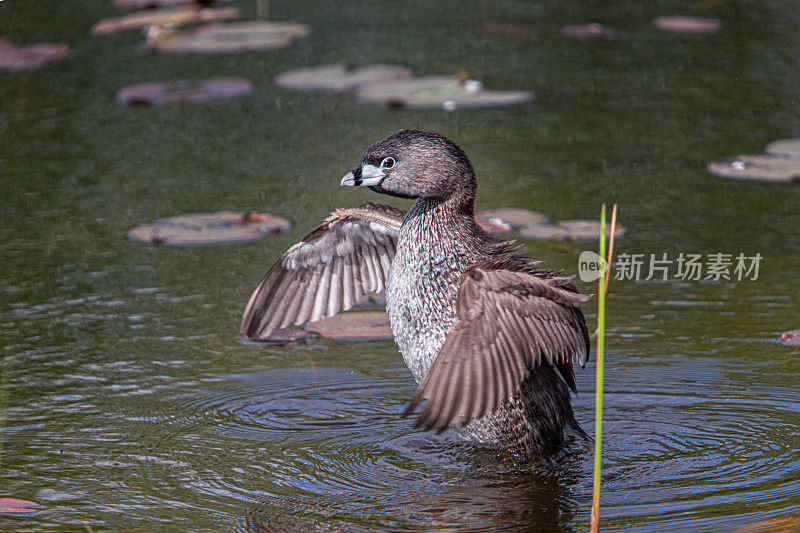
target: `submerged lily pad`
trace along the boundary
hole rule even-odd
[[[284,47],[311,34],[308,25],[292,22],[249,21],[245,22],[222,24],[208,24],[189,31],[157,33],[146,41],[146,46],[162,52],[181,53],[225,53],[269,49]]]
[[[707,168],[711,174],[721,177],[746,180],[754,180],[778,182],[789,182],[800,181],[800,159],[789,158],[769,155],[744,155],[725,162],[714,162],[709,164]]]
[[[789,346],[800,346],[800,329],[793,330],[787,331],[781,334],[780,339],[783,343]]]
[[[673,32],[684,33],[705,34],[718,32],[721,28],[722,24],[720,20],[712,18],[691,17],[681,16],[665,16],[654,19],[653,24],[660,30]]]
[[[172,82],[146,82],[125,87],[117,93],[117,100],[122,103],[132,105],[159,105],[183,102],[203,102],[216,99],[229,98],[238,96],[248,93],[252,90],[252,84],[249,80],[240,78],[214,78],[199,80],[184,80]]]
[[[316,66],[287,71],[276,76],[275,83],[280,87],[305,90],[330,90],[340,92],[354,89],[365,84],[408,78],[412,75],[410,70],[402,66],[375,64],[352,69],[348,69],[344,64],[326,64]]]
[[[442,108],[448,111],[453,111],[459,108],[471,108],[518,104],[531,101],[535,96],[534,91],[498,91],[484,89],[482,82],[475,80],[463,80],[453,77],[432,76],[428,77],[404,79],[366,85],[356,90],[356,94],[362,102],[383,103],[393,106],[419,109],[428,108]]]
[[[361,340],[366,341],[389,340],[394,337],[389,325],[387,312],[353,312],[343,313],[308,324],[305,329],[317,332],[325,337],[341,340]]]
[[[176,9],[162,10],[151,10],[134,13],[121,17],[100,20],[92,26],[91,33],[97,35],[103,35],[143,28],[144,26],[171,24],[178,26],[192,23],[209,22],[239,18],[242,12],[237,8],[232,7],[215,9],[211,8],[199,9],[195,7],[185,7]]]
[[[316,339],[320,337],[319,333],[314,332],[301,329],[291,329],[287,328],[274,330],[264,337],[245,338],[239,339],[244,343],[254,343],[263,344],[271,346],[280,346],[305,343]]]
[[[586,241],[599,240],[601,226],[599,221],[591,220],[566,220],[559,221],[556,225],[566,231],[571,240],[582,241]],[[614,234],[615,239],[625,235],[626,228],[616,223]],[[610,237],[611,233],[610,224],[606,224],[606,238]]]
[[[33,515],[39,512],[41,505],[35,502],[13,498],[0,498],[0,515],[27,516]]]
[[[766,150],[769,154],[793,158],[800,159],[800,138],[793,138],[791,139],[784,139],[773,142],[767,145]]]
[[[591,39],[603,38],[604,39],[613,39],[616,37],[616,33],[613,29],[598,23],[589,23],[587,24],[562,26],[561,33],[567,37],[586,40]]]
[[[69,52],[69,48],[67,44],[63,43],[43,43],[25,46],[19,46],[4,38],[0,38],[0,72],[14,72],[38,68],[52,61],[64,58]]]
[[[234,212],[218,212],[220,213],[182,215],[158,220],[153,224],[137,226],[126,232],[129,238],[154,244],[162,244],[182,246],[241,242],[255,240],[269,234],[288,230],[290,224],[288,220],[274,215],[251,212],[245,214]]]

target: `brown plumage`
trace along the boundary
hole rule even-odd
[[[589,357],[589,336],[580,306],[589,297],[580,295],[567,277],[555,271],[540,269],[537,261],[518,253],[510,242],[498,240],[479,229],[472,213],[477,183],[469,159],[459,147],[439,134],[405,129],[367,148],[359,166],[343,178],[342,185],[365,186],[379,193],[417,200],[408,212],[374,203],[336,211],[300,242],[289,249],[267,273],[247,304],[240,330],[243,337],[260,337],[278,328],[310,321],[348,309],[366,294],[386,289],[387,307],[394,336],[405,361],[419,385],[404,415],[410,414],[426,399],[415,426],[442,431],[454,423],[462,434],[479,443],[526,453],[543,453],[562,445],[570,434],[585,435],[573,416],[569,393],[576,390],[572,363],[584,364]]]

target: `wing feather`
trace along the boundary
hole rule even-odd
[[[389,206],[369,203],[356,208],[340,209],[333,213],[324,222],[287,251],[266,274],[251,296],[241,321],[240,332],[244,338],[262,338],[274,329],[334,315],[350,308],[361,300],[365,294],[383,291],[390,264],[395,255],[396,243],[405,212]]]
[[[512,260],[499,260],[474,266],[463,275],[456,302],[456,319],[428,373],[417,389],[405,414],[411,413],[423,400],[427,400],[415,424],[441,432],[454,421],[464,424],[495,410],[515,394],[523,382],[538,365],[549,364],[555,366],[570,388],[574,390],[573,360],[584,365],[589,353],[589,338],[584,318],[579,306],[590,297],[578,294],[567,278],[559,277],[556,272],[536,270],[530,261],[521,261],[516,257]]]

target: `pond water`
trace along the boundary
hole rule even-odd
[[[0,0],[0,34],[18,43],[65,41],[74,49],[71,57],[37,71],[0,75],[0,344],[2,348],[0,495],[37,501],[44,509],[32,517],[0,517],[2,531],[269,531],[363,531],[372,530],[579,531],[588,529],[592,470],[592,450],[573,445],[571,455],[528,464],[463,443],[452,431],[439,436],[413,430],[411,421],[398,418],[415,386],[392,342],[350,343],[322,340],[300,347],[268,348],[237,343],[238,322],[246,300],[268,265],[334,208],[372,200],[407,207],[409,203],[337,186],[368,144],[406,126],[441,131],[467,150],[479,175],[479,208],[507,206],[542,210],[556,220],[597,217],[601,201],[618,202],[627,233],[616,245],[617,254],[762,254],[758,280],[613,280],[608,301],[602,526],[604,531],[732,531],[749,522],[800,514],[800,361],[797,350],[776,343],[780,331],[800,327],[800,187],[724,180],[706,174],[705,162],[743,153],[760,153],[771,140],[800,135],[800,5],[783,2],[575,2],[504,0],[493,2],[270,2],[269,18],[309,23],[314,34],[299,45],[275,51],[201,57],[148,54],[139,48],[140,33],[90,38],[90,25],[118,12],[104,1]],[[272,77],[290,68],[337,61],[402,63],[420,74],[469,73],[496,89],[535,89],[537,102],[508,108],[455,111],[398,111],[358,104],[351,95],[292,92],[274,87]],[[126,240],[125,230],[156,218],[192,212],[254,209],[290,218],[292,230],[251,244],[194,248],[155,247]],[[256,87],[251,95],[211,104],[134,109],[116,104],[115,91],[133,82],[214,76],[248,76]],[[717,35],[680,35],[657,31],[651,19],[675,13],[719,17],[724,27]],[[523,242],[545,265],[576,272],[578,255],[591,244]],[[594,358],[578,375],[577,418],[591,434],[593,427]],[[617,29],[614,41],[575,41],[560,35],[561,25],[597,21]],[[485,22],[518,24],[507,36],[482,32]],[[257,15],[256,3],[237,1],[249,19]],[[585,305],[589,327],[595,327],[595,300]]]

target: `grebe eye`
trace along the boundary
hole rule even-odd
[[[390,157],[385,157],[381,163],[381,168],[390,168],[394,166],[395,162],[394,158]]]

